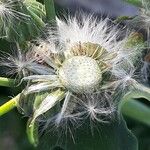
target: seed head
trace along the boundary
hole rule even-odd
[[[83,56],[75,56],[67,60],[63,63],[61,69],[60,67],[59,74],[60,80],[61,80],[63,85],[70,90],[77,93],[91,92],[95,89],[97,88],[101,81],[102,75],[101,71],[99,67],[99,66],[95,60],[89,57]]]

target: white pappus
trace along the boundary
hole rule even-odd
[[[32,48],[30,52],[27,52],[26,57],[27,57],[29,53],[30,59],[26,59],[28,73],[21,79],[28,81],[28,86],[23,90],[22,95],[26,97],[28,95],[33,93],[39,95],[44,93],[48,93],[40,99],[40,102],[35,99],[36,106],[33,110],[33,117],[30,126],[32,126],[34,122],[39,120],[44,117],[48,122],[53,124],[57,127],[62,126],[65,119],[72,120],[71,123],[78,123],[90,118],[91,121],[105,122],[109,121],[110,117],[116,110],[116,103],[113,96],[117,87],[122,92],[127,87],[132,87],[131,85],[135,83],[130,81],[134,81],[135,59],[137,60],[137,55],[140,55],[141,50],[137,50],[137,46],[130,46],[129,42],[130,32],[126,33],[122,36],[123,30],[116,25],[112,24],[109,18],[99,20],[92,15],[90,16],[84,16],[79,19],[76,17],[70,18],[65,21],[61,20],[57,20],[58,26],[58,31],[54,30],[49,31],[49,37],[37,47]],[[50,110],[55,107],[57,108],[51,117],[48,116]],[[59,45],[56,46],[56,41],[59,41]],[[120,84],[114,84],[112,83],[119,83]],[[29,62],[31,58],[32,62]],[[14,60],[12,63],[16,63]],[[21,104],[22,99],[20,99]]]

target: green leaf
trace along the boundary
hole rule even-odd
[[[127,116],[131,118],[149,126],[150,126],[150,108],[146,105],[136,100],[132,99],[129,100],[123,105],[122,110],[123,115]]]
[[[131,100],[132,99],[136,99],[143,98],[149,101],[150,101],[150,88],[136,82],[135,85],[135,89],[132,90],[124,95],[123,99],[120,104],[119,108],[121,108],[126,102]]]
[[[149,101],[150,101],[150,88],[144,86],[144,85],[137,83],[134,90],[132,90],[125,95],[122,100],[120,104],[119,103],[119,108],[120,112],[121,112],[129,117],[130,117],[143,123],[150,126],[150,108],[147,106],[139,102],[135,101],[135,99],[145,99]]]
[[[127,2],[136,6],[142,6],[142,0],[122,0],[126,2]]]
[[[55,23],[54,22],[56,18],[56,14],[55,10],[54,1],[52,0],[44,0],[45,7],[47,20],[49,23]],[[56,24],[54,24],[54,25],[55,25]]]
[[[33,12],[38,16],[41,18],[45,19],[46,15],[45,9],[44,5],[39,2],[31,0],[25,0],[24,2],[27,7],[27,9],[31,10]]]
[[[66,150],[138,150],[137,141],[134,135],[128,130],[125,122],[122,117],[123,116],[118,117],[112,119],[115,119],[108,124],[96,123],[92,125],[89,121],[87,121],[78,128],[77,129],[75,125],[71,128],[66,128],[63,133],[62,130],[58,131],[53,130],[53,131],[43,138],[45,145],[47,145],[47,148],[42,145],[41,145],[43,141],[40,143],[38,148],[41,149],[47,150],[48,149],[53,150],[54,146],[58,146]],[[61,134],[64,133],[63,135]]]
[[[18,1],[20,2],[16,2],[15,5],[14,11],[18,11],[26,15],[26,18],[24,19],[18,20],[20,19],[12,19],[10,23],[4,28],[7,29],[6,35],[5,39],[10,42],[17,42],[22,44],[23,43],[26,41],[30,40],[36,37],[41,33],[41,29],[45,26],[45,24],[42,19],[45,17],[46,18],[45,14],[44,6],[35,1],[31,3],[34,3],[29,6],[29,1],[28,4]],[[36,8],[37,6],[37,10]]]
[[[117,19],[115,21],[115,23],[120,23],[124,21],[132,20],[134,17],[126,16],[121,16],[117,17]]]
[[[32,25],[34,25],[35,22],[35,27],[39,28],[37,27],[41,28],[45,27],[45,24],[40,17],[35,14],[34,12],[29,9],[28,10],[28,11],[30,15],[33,19],[32,21],[33,21]]]

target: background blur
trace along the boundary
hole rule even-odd
[[[121,0],[55,0],[55,4],[59,15],[67,13],[73,14],[78,10],[82,10],[85,12],[90,13],[94,13],[98,15],[104,14],[110,17],[114,18],[117,16],[128,16],[126,15],[132,16],[136,15],[138,13],[138,9],[135,7],[125,3],[121,2]],[[14,110],[1,118],[0,119],[0,150],[34,150],[34,148],[29,144],[27,139],[25,130],[26,126],[26,118],[21,115],[16,111],[18,110]],[[137,122],[128,118],[126,118],[127,124],[128,126],[137,137],[139,141],[139,146],[140,150],[150,150],[150,128],[147,126]],[[13,96],[12,93],[11,89],[4,88],[0,88],[0,104],[9,99],[8,95]],[[4,46],[8,46],[8,50],[9,49],[11,48],[6,44],[8,43],[3,42],[3,45],[0,45],[0,50]]]
[[[135,7],[123,2],[120,0],[55,0],[55,1],[57,5],[66,9],[70,12],[74,13],[77,9],[81,9],[87,12],[99,14],[104,14],[104,13],[109,16],[113,17],[118,16],[133,16],[137,14],[138,13],[138,9]]]

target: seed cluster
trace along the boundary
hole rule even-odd
[[[77,93],[90,92],[92,91],[97,87],[101,80],[101,71],[96,61],[93,59],[89,57],[83,56],[75,56],[65,61],[59,71],[59,73],[60,79],[65,87],[72,91]]]

